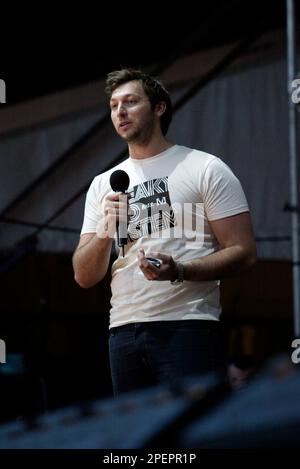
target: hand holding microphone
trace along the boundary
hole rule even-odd
[[[111,174],[110,179],[110,183],[112,190],[117,193],[110,198],[106,199],[110,201],[110,205],[106,209],[108,213],[105,215],[108,215],[111,210],[111,215],[115,216],[117,235],[117,242],[118,246],[122,248],[122,254],[124,258],[124,247],[127,243],[127,224],[128,212],[127,197],[125,193],[129,186],[130,180],[128,175],[125,171],[121,170],[116,170]]]

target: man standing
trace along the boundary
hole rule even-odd
[[[206,373],[225,366],[219,333],[219,279],[252,265],[257,258],[248,206],[241,185],[228,166],[215,156],[169,142],[165,137],[172,117],[172,107],[168,92],[158,80],[138,70],[124,69],[108,74],[106,90],[109,98],[112,122],[119,136],[128,143],[129,158],[110,170],[95,177],[87,194],[84,218],[80,241],[73,258],[75,279],[84,289],[93,286],[104,277],[108,269],[116,223],[122,220],[122,215],[129,213],[128,238],[124,258],[120,252],[112,268],[109,350],[112,379],[115,395],[138,388],[160,383],[173,383],[184,376]],[[116,170],[123,170],[128,174],[130,181],[125,200],[121,193],[113,193],[110,186],[110,176]],[[159,259],[159,265],[155,266],[148,257]]]

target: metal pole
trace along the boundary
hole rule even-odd
[[[298,201],[297,172],[297,152],[296,119],[297,117],[295,105],[292,101],[291,97],[292,89],[292,83],[295,78],[295,11],[294,0],[287,0],[286,4],[287,20],[287,76],[289,120],[289,150],[290,172],[290,195],[291,217],[292,258],[293,286],[293,306],[294,328],[294,333],[295,337],[300,337],[300,312],[299,267],[299,210]]]

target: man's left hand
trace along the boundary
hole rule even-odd
[[[149,280],[158,280],[163,281],[167,280],[172,281],[176,278],[177,273],[176,264],[172,256],[167,255],[156,252],[151,252],[147,253],[147,257],[153,257],[161,260],[161,264],[159,268],[155,267],[152,263],[147,260],[144,250],[140,249],[138,253],[138,260],[139,266],[145,277]]]

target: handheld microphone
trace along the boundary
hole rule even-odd
[[[125,193],[129,186],[130,180],[128,175],[125,171],[121,170],[116,170],[111,174],[110,179],[110,184],[113,191]],[[124,222],[121,223],[117,222],[117,240],[118,246],[122,248],[122,254],[124,258],[124,247],[127,243],[127,221],[124,225]]]

